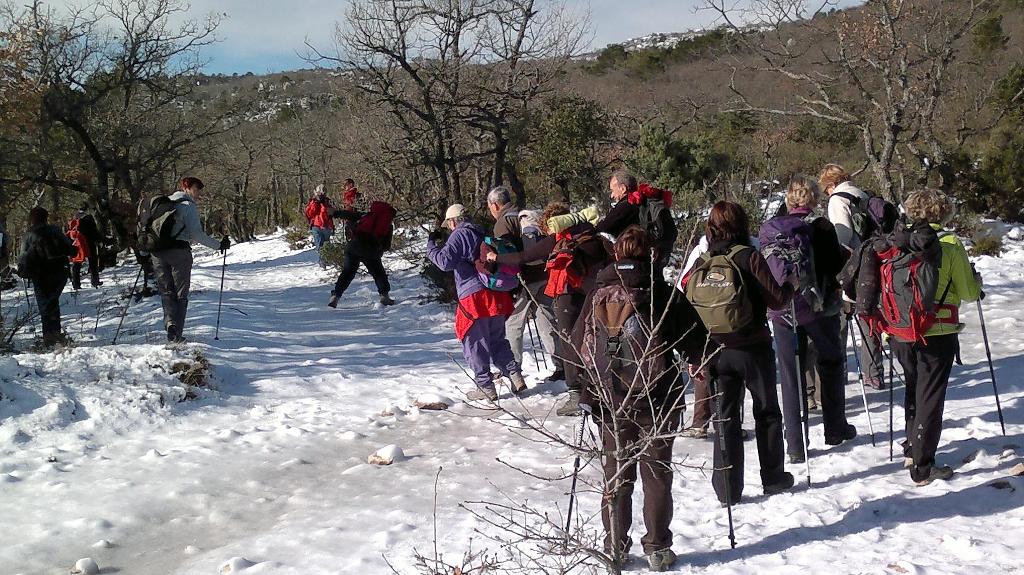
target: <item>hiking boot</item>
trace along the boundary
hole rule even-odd
[[[936,480],[940,480],[947,481],[953,476],[954,472],[950,466],[931,466],[928,476],[920,480],[915,480],[915,484],[920,487],[928,485]],[[913,479],[913,470],[916,468],[912,468],[911,474]]]
[[[903,466],[905,469],[909,469],[914,467],[914,461],[912,457],[904,457],[904,462]]]
[[[168,343],[175,344],[182,344],[186,342],[184,338],[174,325],[167,328],[167,339]]]
[[[556,409],[556,414],[560,416],[573,416],[580,415],[581,411],[579,404],[580,402],[580,393],[574,390],[570,390],[565,401]]]
[[[389,295],[385,293],[380,295],[380,303],[384,306],[388,306],[395,305],[396,301],[389,297]]]
[[[854,439],[857,435],[856,427],[851,424],[847,424],[842,430],[839,435],[826,435],[825,440],[826,444],[833,446],[839,445],[846,441]]]
[[[678,558],[672,550],[667,548],[667,549],[658,550],[648,555],[649,570],[653,572],[661,572],[668,571]]]
[[[765,485],[763,487],[763,491],[766,496],[776,495],[787,491],[793,487],[795,482],[793,475],[787,472],[783,476],[780,480],[774,483]]]
[[[883,390],[887,389],[885,381],[879,378],[871,377],[867,377],[864,381],[865,385],[875,390]]]
[[[555,371],[551,374],[544,378],[543,383],[548,384],[555,383],[561,381],[565,381],[565,371],[560,369]]]
[[[139,292],[139,296],[146,298],[151,297],[157,294],[157,292],[148,286],[144,286]]]
[[[498,398],[498,393],[494,387],[485,388],[477,387],[466,393],[467,400],[476,401],[486,401],[495,402]]]
[[[684,429],[680,434],[680,436],[685,438],[700,439],[707,439],[709,435],[707,427],[703,426],[700,427],[695,426]]]
[[[327,305],[332,308],[336,308],[338,304],[339,298],[337,295],[332,294],[330,299]]]
[[[509,378],[511,381],[512,394],[518,395],[527,389],[527,385],[521,372],[510,373]]]
[[[790,464],[800,464],[805,463],[806,459],[803,453],[790,453],[788,457]]]

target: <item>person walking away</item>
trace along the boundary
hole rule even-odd
[[[544,294],[553,299],[553,310],[556,322],[567,386],[570,393],[556,411],[558,415],[565,416],[578,415],[582,377],[580,359],[573,346],[568,345],[587,293],[593,289],[597,273],[604,268],[610,257],[609,248],[591,223],[583,221],[555,234],[549,234],[523,252],[499,254],[489,252],[488,259],[504,265],[522,266],[527,262],[543,259],[548,276]],[[551,202],[545,209],[541,219],[545,229],[552,218],[569,213],[568,205],[558,202]]]
[[[376,201],[371,204],[369,212],[365,213],[351,210],[336,210],[331,216],[345,220],[349,238],[346,244],[343,265],[328,303],[329,307],[336,308],[339,301],[357,274],[360,265],[365,266],[375,282],[381,305],[390,306],[396,303],[390,296],[391,287],[387,273],[382,261],[383,254],[390,249],[393,236],[393,221],[396,214],[395,209],[386,202]]]
[[[867,209],[870,195],[854,185],[848,172],[839,164],[826,164],[819,175],[819,187],[828,196],[827,211],[829,221],[834,225],[838,242],[851,257],[868,237],[868,216]],[[858,320],[856,327],[863,335],[856,353],[859,353],[865,384],[877,390],[885,389],[881,341],[879,334],[871,335],[869,328]],[[844,342],[848,341],[849,322],[841,321],[840,339]],[[852,312],[850,302],[844,298],[844,313],[848,318]],[[844,352],[844,369],[848,371],[847,365]]]
[[[685,281],[686,298],[693,304],[718,348],[710,366],[710,375],[720,396],[722,419],[716,426],[714,443],[725,447],[715,449],[712,482],[719,502],[738,503],[743,493],[744,452],[740,419],[745,388],[751,391],[761,481],[765,495],[777,494],[794,486],[793,476],[785,470],[782,421],[776,388],[775,354],[767,321],[767,309],[780,310],[789,306],[795,290],[791,284],[778,285],[762,255],[750,245],[748,216],[741,206],[732,202],[720,201],[713,206],[706,225],[709,251],[703,255]]]
[[[160,291],[168,343],[185,343],[184,328],[187,314],[193,258],[191,244],[198,243],[212,249],[226,252],[230,246],[230,240],[226,235],[219,241],[211,237],[203,230],[197,206],[197,202],[203,193],[204,185],[200,179],[195,177],[185,177],[180,182],[180,190],[169,196],[157,196],[151,200],[147,217],[140,232],[140,239],[145,249],[152,255],[158,290]]]
[[[523,334],[531,318],[535,318],[542,345],[551,356],[554,364],[554,372],[545,378],[545,384],[565,380],[564,368],[559,354],[554,315],[551,309],[551,298],[543,293],[548,278],[542,258],[535,261],[525,262],[520,271],[522,286],[514,295],[514,308],[506,323],[506,335],[518,363],[522,366],[523,350]],[[537,211],[519,211],[513,203],[511,190],[504,186],[499,186],[490,191],[487,198],[488,211],[495,220],[493,237],[512,243],[520,251],[533,246],[544,236],[539,222],[540,216]]]
[[[803,403],[800,377],[807,377],[797,371],[797,365],[808,366],[808,342],[813,342],[815,350],[815,365],[819,380],[822,416],[826,444],[837,445],[856,437],[856,429],[847,422],[845,410],[845,374],[843,362],[847,347],[840,337],[842,303],[837,278],[844,259],[833,225],[826,218],[813,216],[813,209],[818,203],[820,194],[816,181],[798,174],[790,180],[785,198],[788,213],[770,219],[762,225],[759,235],[761,251],[778,283],[793,282],[800,286],[790,310],[770,310],[768,314],[771,321],[780,372],[787,449],[791,463],[802,463],[804,459],[804,437],[801,415]]]
[[[81,272],[83,263],[88,261],[91,285],[94,289],[103,284],[99,278],[99,249],[104,238],[100,232],[93,216],[87,212],[87,206],[83,205],[76,213],[74,217],[68,224],[68,235],[79,252],[72,257],[72,283],[75,290],[81,289]]]
[[[498,396],[490,369],[492,364],[497,367],[502,376],[511,379],[513,393],[518,394],[526,389],[520,366],[516,361],[505,335],[505,322],[514,307],[510,293],[488,289],[481,280],[477,265],[481,245],[486,234],[482,228],[470,222],[463,205],[454,204],[448,208],[442,225],[452,232],[445,242],[442,231],[435,231],[428,236],[427,253],[429,260],[442,271],[454,273],[458,298],[455,317],[455,332],[463,347],[464,356],[474,377],[476,388],[467,393],[468,399],[497,401]]]
[[[649,235],[638,226],[631,226],[619,234],[614,246],[615,262],[598,273],[593,291],[588,294],[574,332],[573,342],[584,364],[588,366],[580,402],[590,407],[600,428],[605,483],[601,509],[605,532],[604,551],[621,566],[628,555],[632,542],[629,533],[633,518],[632,497],[638,473],[643,485],[643,516],[647,532],[641,540],[651,571],[667,571],[675,561],[670,524],[673,516],[672,485],[673,477],[672,450],[684,409],[683,390],[672,355],[672,345],[677,331],[686,325],[671,313],[668,286],[658,282],[652,287]]]
[[[323,257],[322,250],[324,244],[328,242],[334,234],[335,226],[332,215],[335,209],[326,193],[323,184],[316,186],[314,194],[305,208],[305,216],[309,224],[311,237],[319,258],[319,263],[322,269],[326,269],[327,265]]]
[[[943,225],[953,215],[953,206],[948,197],[934,189],[920,189],[910,194],[904,202],[904,211],[912,224],[893,236],[893,246],[901,248],[919,247],[922,253],[934,252],[939,263],[934,298],[934,322],[916,342],[896,336],[889,339],[893,354],[902,367],[906,386],[905,400],[906,438],[904,446],[905,463],[909,467],[911,479],[918,485],[926,485],[936,480],[948,480],[953,474],[952,467],[936,463],[936,453],[941,434],[945,398],[953,363],[959,352],[959,333],[966,327],[959,320],[959,305],[965,301],[972,302],[981,298],[981,278],[973,272],[964,246],[954,234],[943,229]],[[927,244],[937,244],[937,250]]]
[[[76,251],[70,239],[56,226],[48,223],[49,213],[43,208],[38,206],[31,209],[28,215],[28,229],[22,241],[22,249],[18,263],[18,275],[26,279],[31,280],[42,325],[43,346],[48,349],[69,342],[61,329],[60,297],[69,277],[68,265],[70,256]]]

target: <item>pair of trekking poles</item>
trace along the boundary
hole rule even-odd
[[[135,280],[129,293],[125,307],[122,311],[112,344],[116,344],[122,329],[123,324],[132,300],[134,296],[140,279],[143,273],[144,269],[140,264]],[[227,251],[223,250],[223,255],[218,304],[215,334],[215,340],[219,341],[219,331],[221,322],[223,295],[226,271],[226,263]]]

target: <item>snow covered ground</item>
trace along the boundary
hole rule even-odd
[[[145,574],[363,574],[412,573],[414,549],[433,553],[435,522],[438,548],[449,560],[489,545],[484,535],[494,531],[458,504],[507,496],[556,511],[564,508],[569,481],[548,482],[513,471],[497,458],[546,476],[572,469],[571,453],[539,444],[463,403],[441,412],[417,410],[413,402],[461,397],[470,382],[452,358],[461,360],[448,307],[418,302],[422,281],[399,261],[392,262],[396,307],[380,308],[369,277],[360,275],[336,311],[325,306],[334,276],[317,268],[313,252],[290,252],[280,235],[233,247],[229,254],[220,341],[213,340],[221,258],[216,254],[197,250],[186,350],[164,350],[157,297],[132,305],[119,346],[110,346],[123,300],[116,296],[130,286],[136,267],[111,271],[102,289],[63,295],[65,323],[79,347],[57,354],[20,353],[0,359],[0,572],[4,574],[66,574],[80,558],[92,557],[104,573]],[[745,500],[734,508],[739,548],[729,551],[725,516],[702,469],[685,469],[676,474],[674,531],[678,573],[1007,573],[1021,570],[1019,545],[1024,535],[1024,478],[1005,476],[1024,454],[1024,313],[1024,245],[1017,240],[1003,257],[977,260],[987,283],[986,311],[1008,434],[1001,437],[974,305],[964,307],[963,366],[954,368],[939,458],[957,470],[954,480],[916,489],[899,462],[889,463],[886,433],[888,393],[869,394],[878,447],[871,446],[857,388],[848,388],[849,412],[862,435],[851,444],[828,450],[812,417],[812,486],[767,499],[760,496],[753,443],[748,445]],[[185,388],[167,371],[197,349],[212,363],[216,390],[179,403]],[[576,422],[551,416],[559,390],[541,386],[516,407],[568,438]],[[675,457],[698,465],[709,458],[710,441],[678,440]],[[388,444],[399,446],[405,455],[387,468],[367,465],[367,456]],[[597,531],[597,497],[585,493],[580,502],[582,514]],[[5,312],[25,298],[10,290],[2,295]],[[635,505],[634,541],[643,534],[640,505]],[[534,382],[545,371],[526,361]],[[597,476],[593,464],[583,474]]]

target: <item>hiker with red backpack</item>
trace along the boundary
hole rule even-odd
[[[365,266],[375,282],[381,305],[390,306],[396,303],[390,296],[391,288],[387,273],[382,261],[383,254],[390,250],[393,237],[393,221],[397,211],[389,204],[382,201],[373,201],[366,213],[350,209],[336,210],[330,216],[345,220],[348,238],[343,265],[327,306],[334,308],[357,274],[360,265]]]
[[[777,283],[795,283],[799,285],[790,310],[770,310],[768,314],[771,321],[779,367],[787,449],[790,463],[804,463],[809,442],[804,429],[807,420],[806,379],[799,366],[807,366],[807,344],[812,341],[817,352],[815,364],[821,392],[821,409],[826,445],[837,445],[856,437],[856,429],[847,420],[845,410],[845,343],[840,338],[842,304],[837,277],[844,259],[833,225],[826,218],[813,216],[813,209],[818,203],[820,194],[816,181],[797,174],[790,180],[785,197],[787,213],[765,221],[759,232],[760,249]]]
[[[523,349],[523,334],[531,318],[535,318],[539,338],[546,351],[551,355],[554,371],[544,379],[545,384],[565,380],[564,368],[561,361],[556,333],[556,323],[551,307],[552,299],[544,294],[547,279],[544,258],[535,261],[525,262],[519,269],[523,284],[514,295],[514,309],[506,323],[506,334],[517,361],[522,365]],[[494,220],[493,237],[510,242],[518,252],[532,246],[542,239],[545,234],[540,229],[539,212],[526,210],[520,211],[514,204],[511,190],[505,186],[499,186],[488,192],[487,202],[488,211]]]
[[[71,277],[73,289],[77,291],[81,289],[81,272],[83,263],[88,262],[92,288],[98,288],[102,283],[99,278],[99,250],[103,237],[99,230],[94,217],[87,212],[87,206],[83,205],[75,214],[74,218],[69,222],[67,235],[71,240],[76,249],[76,253],[71,257]]]
[[[634,487],[639,474],[643,488],[643,516],[647,532],[640,541],[652,572],[667,571],[677,558],[671,547],[673,538],[670,526],[673,514],[672,488],[673,472],[672,453],[685,405],[683,398],[684,385],[677,377],[679,367],[672,355],[673,345],[690,324],[676,314],[671,288],[663,283],[652,283],[648,233],[634,225],[621,232],[614,245],[615,261],[596,274],[595,289],[588,294],[573,334],[573,344],[587,369],[581,402],[588,406],[600,430],[605,483],[601,511],[605,531],[604,552],[620,567],[627,558],[632,542],[629,533],[633,518],[632,505]]]
[[[497,401],[498,393],[490,370],[492,363],[504,377],[510,378],[513,393],[518,394],[526,389],[520,366],[515,359],[505,333],[505,323],[513,308],[512,296],[508,288],[512,287],[512,277],[505,275],[499,276],[511,285],[498,285],[490,281],[491,270],[484,271],[481,256],[487,236],[483,229],[471,222],[463,204],[454,204],[447,209],[442,225],[452,232],[445,241],[441,231],[431,232],[428,237],[427,254],[430,261],[442,271],[454,272],[458,301],[456,308],[455,327],[457,338],[462,342],[464,355],[477,387],[466,394],[468,399]]]
[[[546,261],[545,267],[548,275],[544,293],[553,299],[553,310],[563,353],[562,357],[569,394],[555,412],[562,416],[580,415],[579,405],[582,382],[579,357],[571,345],[566,345],[569,341],[587,294],[593,289],[596,276],[609,260],[610,249],[591,223],[583,221],[561,231],[546,236],[525,251],[501,254],[493,253],[488,254],[488,261],[516,266],[540,259]],[[541,219],[546,231],[551,219],[569,213],[569,205],[558,202],[550,202],[546,207]]]
[[[794,294],[794,286],[787,282],[780,286],[763,256],[750,245],[748,216],[741,206],[733,202],[719,201],[711,208],[706,227],[710,250],[703,255],[685,280],[685,292],[710,334],[710,342],[717,346],[717,351],[709,353],[712,397],[716,397],[718,416],[716,423],[716,444],[712,482],[719,501],[728,506],[740,500],[743,490],[744,455],[741,424],[744,388],[749,389],[753,399],[753,413],[762,487],[766,495],[781,493],[794,486],[794,477],[785,470],[782,419],[776,387],[775,355],[767,319],[767,309],[783,310],[789,307]]]
[[[978,300],[981,296],[981,279],[973,271],[964,246],[954,234],[943,231],[942,225],[953,213],[951,202],[943,193],[930,189],[921,189],[910,194],[904,202],[907,221],[901,223],[885,242],[876,242],[877,263],[860,270],[866,278],[858,282],[857,308],[873,333],[889,334],[892,352],[903,368],[906,390],[904,402],[906,423],[906,440],[903,444],[903,454],[912,480],[918,485],[926,485],[936,480],[948,480],[954,473],[949,466],[937,464],[935,457],[941,433],[945,397],[951,368],[959,350],[959,332],[964,329],[958,314],[960,302]]]
[[[677,238],[678,232],[670,210],[672,203],[672,197],[669,191],[656,188],[645,183],[638,183],[637,178],[627,171],[620,170],[613,173],[609,180],[609,188],[612,207],[603,219],[596,224],[597,231],[615,237],[631,225],[638,225],[649,234],[655,264],[654,277],[660,281],[664,281],[663,270],[667,266]]]

